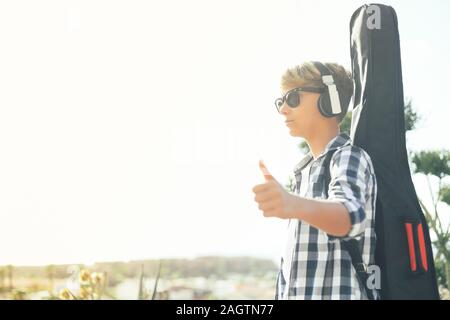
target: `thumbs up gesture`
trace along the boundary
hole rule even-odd
[[[284,187],[271,175],[262,160],[259,160],[259,166],[261,171],[265,178],[265,183],[257,185],[252,189],[255,195],[255,200],[258,204],[258,208],[262,211],[265,217],[276,217],[284,219],[290,218],[294,210],[295,196],[286,191]]]

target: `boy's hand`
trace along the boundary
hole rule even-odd
[[[257,185],[252,189],[255,194],[255,200],[258,204],[259,209],[262,210],[265,217],[276,217],[284,219],[290,218],[291,214],[294,212],[295,196],[286,191],[284,187],[269,173],[262,160],[260,160],[259,165],[261,170],[265,177],[266,182],[262,184]]]

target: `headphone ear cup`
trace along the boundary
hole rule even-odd
[[[318,107],[320,112],[323,116],[328,118],[334,116],[332,112],[331,105],[331,101],[328,92],[327,92],[320,94],[318,101]]]

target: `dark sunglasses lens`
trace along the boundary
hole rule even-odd
[[[291,92],[287,94],[286,99],[286,103],[287,103],[289,107],[294,108],[298,106],[300,102],[299,95],[299,93],[297,92]]]

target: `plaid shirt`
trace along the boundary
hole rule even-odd
[[[310,164],[310,171],[303,181],[307,180],[306,193],[302,196],[310,198],[325,198],[324,173],[323,162],[327,153],[335,151],[330,162],[330,172],[331,180],[328,186],[328,199],[342,203],[348,210],[351,220],[351,229],[347,237],[339,237],[333,236],[306,223],[297,219],[290,219],[291,240],[286,244],[289,257],[290,265],[283,265],[286,256],[281,258],[280,269],[277,279],[276,290],[276,299],[367,299],[365,292],[358,280],[348,252],[341,247],[341,241],[355,237],[358,241],[363,260],[366,266],[373,264],[374,260],[375,241],[374,222],[376,195],[377,190],[374,170],[369,156],[364,150],[356,146],[352,145],[350,137],[345,133],[341,133],[329,142],[322,154],[315,160],[309,152],[296,167],[294,171],[296,182],[294,192],[299,194],[300,186],[302,179],[302,170]],[[378,293],[373,291],[376,298]]]

